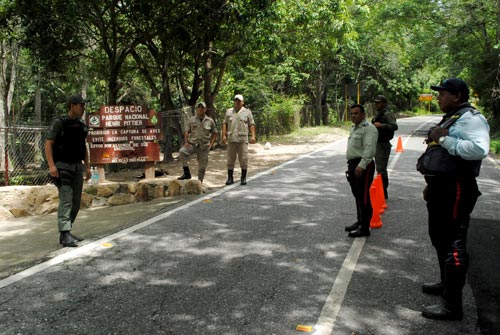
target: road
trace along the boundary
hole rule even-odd
[[[173,334],[177,335],[210,334],[232,335],[269,334],[283,335],[304,333],[361,335],[480,334],[498,334],[499,279],[498,260],[500,171],[496,162],[485,160],[479,182],[482,195],[472,216],[470,240],[471,264],[469,280],[464,292],[464,320],[460,322],[433,321],[420,317],[420,306],[437,302],[437,297],[423,295],[420,290],[421,283],[436,280],[438,276],[436,259],[427,235],[426,210],[421,194],[424,184],[423,178],[415,169],[416,159],[424,149],[423,133],[437,118],[419,117],[398,120],[405,152],[391,155],[388,209],[382,216],[383,228],[373,229],[370,238],[350,239],[343,229],[355,220],[354,202],[344,175],[346,141],[340,141],[250,178],[246,187],[234,185],[196,199],[122,231],[61,254],[20,274],[0,281],[0,334]]]

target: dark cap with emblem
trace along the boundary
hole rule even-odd
[[[438,91],[444,90],[449,92],[455,95],[460,94],[461,98],[461,101],[467,101],[469,98],[469,89],[467,85],[463,80],[456,78],[452,78],[448,79],[442,80],[440,84],[435,86],[431,86],[431,90]]]
[[[382,102],[387,103],[387,100],[385,96],[381,95],[377,95],[373,101],[376,102]]]

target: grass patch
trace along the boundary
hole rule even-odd
[[[265,141],[276,143],[288,144],[292,143],[301,142],[311,138],[317,136],[325,134],[336,134],[340,132],[345,132],[349,129],[351,125],[350,123],[347,123],[343,125],[328,126],[308,127],[303,127],[296,130],[288,134],[282,135],[273,135],[268,138],[263,137]]]
[[[491,140],[490,149],[494,154],[500,154],[500,140],[496,139],[497,140]]]

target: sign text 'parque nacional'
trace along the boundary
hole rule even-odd
[[[90,159],[92,164],[122,163],[135,162],[144,162],[159,161],[159,157],[160,147],[158,141],[163,138],[161,130],[161,117],[154,111],[140,105],[128,105],[126,106],[102,106],[98,112],[87,115],[87,123],[90,128],[87,140],[89,144],[90,152]]]

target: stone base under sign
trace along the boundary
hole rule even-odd
[[[206,192],[206,188],[197,180],[165,180],[158,179],[154,180],[144,180],[137,182],[125,182],[119,183],[111,182],[94,185],[85,185],[81,202],[81,209],[105,206],[115,206],[156,199],[166,197],[173,197],[183,195],[198,195]],[[43,186],[36,186],[27,188],[20,193],[18,189],[16,198],[0,207],[0,219],[6,219],[34,215],[43,215],[52,213],[57,211],[58,205],[58,193],[55,185],[47,185]]]

